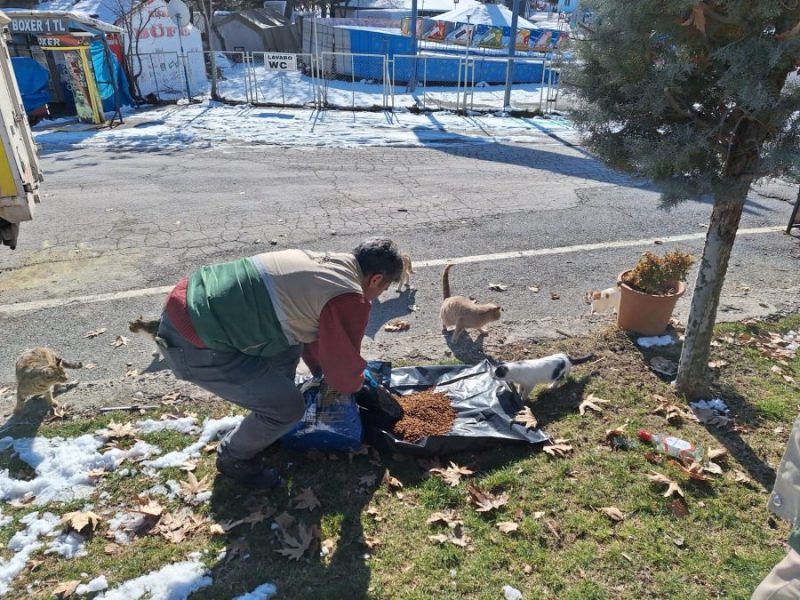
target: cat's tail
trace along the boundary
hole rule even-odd
[[[128,328],[133,333],[142,333],[154,337],[157,335],[160,324],[160,319],[156,319],[148,320],[141,316],[140,317],[128,322]]]
[[[573,357],[568,355],[569,360],[572,365],[577,365],[585,363],[593,359],[594,356],[592,352],[585,355],[578,357]]]
[[[451,263],[446,265],[443,272],[442,279],[443,298],[444,300],[448,299],[451,295],[449,280],[449,270],[452,268],[453,264]]]
[[[84,367],[81,361],[74,362],[68,361],[58,356],[58,363],[62,366],[69,369],[79,369]]]

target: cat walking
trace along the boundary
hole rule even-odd
[[[31,350],[27,350],[20,355],[16,362],[17,400],[14,410],[15,414],[23,410],[25,402],[30,396],[44,395],[50,407],[55,406],[56,402],[53,396],[53,386],[69,380],[65,368],[73,369],[82,368],[82,362],[69,362],[58,356],[54,350],[44,347],[38,347]]]
[[[478,329],[481,335],[487,335],[485,327],[488,323],[501,319],[502,307],[495,304],[478,304],[463,296],[452,296],[449,281],[449,272],[454,264],[447,264],[444,269],[442,277],[443,301],[440,311],[440,315],[444,334],[450,327],[454,327],[452,341],[456,342],[464,331],[468,329]]]
[[[505,362],[495,367],[494,375],[498,379],[504,381],[513,389],[516,384],[520,386],[520,394],[523,400],[527,400],[530,394],[536,386],[546,384],[553,388],[563,383],[569,374],[573,366],[587,362],[593,358],[593,354],[590,353],[580,357],[572,357],[565,353],[559,353],[542,358],[512,362]]]
[[[403,286],[411,290],[410,278],[411,274],[414,274],[411,258],[409,254],[404,253],[401,255],[403,267],[400,280],[396,289],[398,293],[402,291]]]
[[[586,300],[591,306],[591,314],[613,312],[618,314],[621,293],[619,287],[615,286],[600,290],[588,290]]]

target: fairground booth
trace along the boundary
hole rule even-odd
[[[120,114],[121,107],[132,103],[127,79],[121,66],[123,60],[120,27],[68,12],[6,9],[6,14],[11,20],[9,27],[11,39],[8,45],[26,111],[29,115],[38,114],[42,105],[48,105],[54,114],[76,114],[82,122],[101,124],[106,121],[106,113]]]

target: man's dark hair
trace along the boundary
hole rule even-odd
[[[399,248],[392,240],[385,238],[370,238],[361,242],[353,251],[364,276],[368,277],[379,273],[393,282],[399,281],[402,275],[403,265],[401,254]]]

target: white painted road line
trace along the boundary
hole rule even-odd
[[[420,268],[440,266],[450,263],[461,264],[484,262],[591,251],[653,245],[656,240],[666,243],[699,240],[706,238],[706,232],[678,235],[660,238],[651,238],[635,240],[597,243],[519,251],[470,256],[448,259],[438,259],[414,261],[414,268]],[[0,316],[6,316],[18,313],[74,305],[105,302],[155,295],[166,295],[173,286],[162,286],[101,294],[52,299],[0,305]],[[781,225],[771,227],[740,229],[736,236],[765,234],[783,232],[785,228]]]

